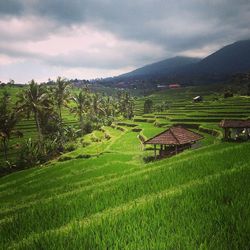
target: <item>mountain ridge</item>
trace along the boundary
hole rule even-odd
[[[130,72],[120,75],[121,76],[125,76],[125,77],[129,76],[133,76],[133,75],[137,76],[155,74],[162,74],[161,70],[165,70],[166,72],[175,71],[184,66],[195,63],[201,60],[201,58],[190,57],[180,56],[177,56],[169,58],[153,63],[152,63],[136,69]]]
[[[210,82],[219,82],[228,80],[233,75],[237,73],[245,73],[250,71],[250,39],[239,41],[229,44],[214,52],[202,59],[193,57],[177,56],[146,65],[127,73],[112,78],[113,82],[126,81],[149,81],[156,80],[167,83],[176,82],[180,82],[184,84],[193,83],[202,84]]]

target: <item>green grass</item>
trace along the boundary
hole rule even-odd
[[[215,211],[209,209],[205,204],[211,207],[215,206],[216,198],[229,200],[234,205],[228,207],[228,212],[237,217],[237,226],[235,230],[241,230],[248,225],[244,219],[248,210],[241,207],[247,201],[247,179],[249,175],[249,167],[247,163],[250,159],[248,152],[249,143],[234,146],[230,144],[215,145],[184,153],[176,157],[143,166],[130,155],[117,154],[117,162],[114,155],[105,155],[95,159],[73,161],[65,163],[58,163],[51,167],[25,171],[29,178],[16,180],[17,174],[3,178],[4,182],[1,186],[1,199],[5,201],[1,206],[1,232],[3,247],[7,244],[24,249],[33,249],[41,244],[47,249],[60,248],[60,244],[65,244],[69,240],[74,247],[118,246],[124,248],[129,238],[131,242],[131,249],[137,246],[141,248],[157,248],[162,244],[163,249],[169,246],[196,247],[206,243],[210,247],[218,245],[223,238],[226,247],[230,244],[233,234],[224,239],[220,234],[221,233],[227,235],[227,231],[223,231],[216,235],[216,231],[213,231],[213,222],[207,223],[217,212],[218,220],[223,221],[222,216],[227,216],[221,211],[222,207],[218,206]],[[202,232],[208,227],[215,240],[210,246],[208,233],[205,238]],[[162,229],[162,237],[171,240],[166,242],[157,241],[157,236],[153,232]],[[202,221],[204,213],[203,209],[207,209],[206,220],[197,224],[193,216],[197,213],[198,219]],[[178,230],[180,236],[176,238],[167,233],[168,230]],[[244,246],[247,235],[246,235],[235,245]],[[172,214],[171,203],[174,202],[178,213]],[[186,230],[182,230],[183,222],[190,233],[185,235]],[[234,190],[229,186],[238,182],[238,187]],[[148,226],[148,230],[140,226],[141,222]],[[180,223],[174,219],[179,214]],[[151,239],[155,239],[155,245],[151,245]],[[187,212],[196,209],[196,213]],[[98,234],[102,239],[102,244],[98,238]],[[239,207],[243,213],[238,214]],[[213,188],[216,183],[219,188]],[[14,179],[15,183],[9,184]],[[230,194],[233,190],[236,194]]]
[[[241,143],[227,143],[221,141],[221,130],[216,122],[210,120],[224,117],[244,117],[249,114],[249,98],[239,97],[212,102],[215,92],[197,88],[187,88],[187,89],[155,94],[153,98],[159,102],[168,98],[173,101],[169,110],[142,116],[138,114],[137,118],[143,120],[135,121],[120,120],[111,127],[103,127],[101,131],[94,131],[75,142],[78,148],[45,165],[11,174],[0,179],[0,249],[248,249],[250,238],[250,225],[249,214],[250,200],[249,191],[250,165],[249,142]],[[153,156],[153,150],[144,150],[138,136],[149,138],[175,124],[174,119],[204,136],[198,149],[191,149],[173,157],[147,163],[143,162],[144,157]],[[206,98],[206,103],[194,104],[188,100],[202,91]],[[24,121],[20,125],[32,134],[32,122]],[[143,103],[143,99],[138,99],[138,111]],[[201,131],[217,132],[218,137]],[[131,124],[135,124],[138,131],[133,133]],[[73,121],[73,117],[65,115],[69,121]],[[87,155],[91,158],[81,158]]]

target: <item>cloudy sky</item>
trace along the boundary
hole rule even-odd
[[[229,43],[239,40],[250,38],[250,0],[244,0],[123,0],[0,0],[0,81],[7,81],[11,78],[18,82],[25,83],[33,78],[39,81],[46,81],[49,77],[53,79],[59,75],[69,78],[91,79],[92,78],[118,75],[152,62],[178,55],[202,57]]]

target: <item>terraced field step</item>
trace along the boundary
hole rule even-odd
[[[77,227],[83,229],[88,227],[91,225],[100,223],[104,220],[108,218],[120,216],[138,207],[145,206],[153,202],[158,199],[169,199],[174,196],[180,195],[184,190],[200,186],[205,185],[221,177],[221,176],[230,175],[241,171],[246,168],[250,169],[248,165],[245,165],[240,167],[227,170],[211,175],[209,175],[201,179],[196,179],[176,187],[164,190],[160,192],[148,195],[146,195],[119,206],[104,210],[104,211],[94,214],[79,221],[74,221],[67,224],[61,227],[39,233],[35,233],[31,234],[26,238],[20,241],[12,243],[10,246],[10,249],[18,249],[27,247],[34,242],[39,240],[40,237],[52,236],[54,234],[62,234],[66,236],[72,230]]]

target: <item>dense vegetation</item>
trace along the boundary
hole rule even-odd
[[[249,193],[250,162],[249,142],[239,143],[223,142],[218,122],[223,118],[246,119],[250,117],[250,98],[234,93],[233,97],[224,98],[224,90],[208,87],[190,87],[173,90],[168,90],[156,93],[150,96],[137,98],[132,105],[128,94],[122,93],[114,97],[100,96],[87,90],[71,89],[69,102],[52,102],[58,121],[62,121],[63,127],[74,125],[80,134],[67,142],[62,141],[61,146],[72,145],[70,152],[64,152],[48,163],[1,177],[0,182],[0,249],[149,249],[248,249],[250,237],[249,208],[250,204]],[[147,163],[147,159],[153,155],[152,147],[148,146],[144,148],[140,140],[148,138],[164,130],[174,124],[181,124],[201,133],[204,137],[196,149],[191,149],[173,157]],[[15,127],[23,133],[23,138],[10,137],[10,147],[18,142],[23,143],[30,137],[32,142],[37,139],[38,129],[36,125],[34,112],[32,112],[34,118],[30,120],[23,118]],[[203,96],[203,102],[195,103],[191,100],[198,95]],[[86,114],[98,114],[99,120],[89,118]],[[85,121],[91,120],[91,129],[87,131]],[[145,103],[150,100],[150,110],[145,110]],[[41,129],[42,141],[48,135]],[[59,136],[64,140],[65,132],[60,132]],[[84,125],[81,124],[81,114],[84,114]],[[99,99],[105,99],[105,105],[101,105]],[[14,157],[18,154],[10,149]],[[109,110],[109,105],[116,107]],[[125,109],[123,103],[128,103]],[[133,114],[130,112],[133,105]]]
[[[0,137],[4,156],[0,163],[0,172],[4,173],[15,170],[30,167],[47,161],[69,150],[73,149],[72,144],[76,138],[91,132],[96,129],[100,129],[104,125],[111,125],[115,117],[120,116],[130,120],[133,116],[134,101],[129,93],[120,91],[114,97],[110,96],[101,95],[97,93],[92,93],[87,86],[79,89],[74,89],[66,79],[58,77],[57,81],[49,85],[43,84],[39,85],[33,80],[19,92],[11,95],[10,90],[16,87],[2,87],[2,95],[0,101]],[[13,145],[9,146],[10,138]],[[25,136],[28,139],[19,139]]]

